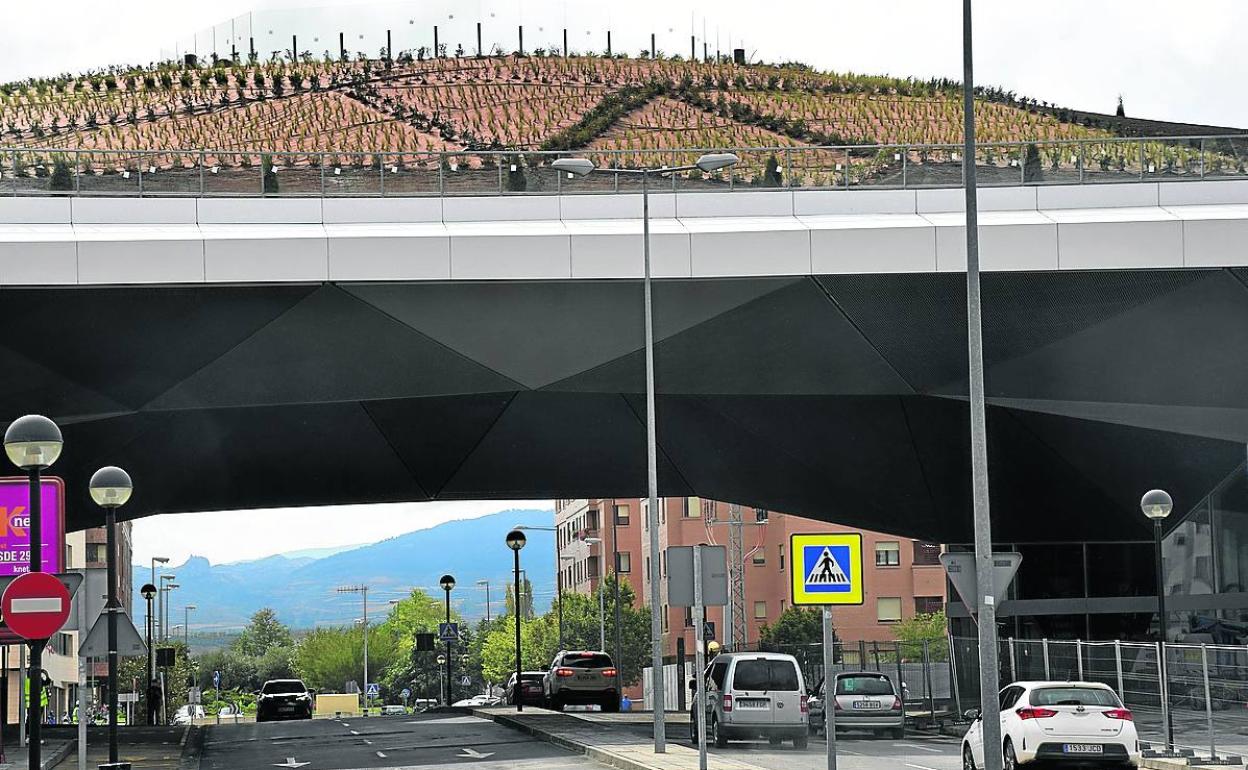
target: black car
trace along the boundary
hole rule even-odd
[[[266,681],[257,697],[256,721],[261,722],[285,719],[311,719],[313,711],[312,694],[300,679],[283,679]]]
[[[534,706],[541,706],[545,705],[542,682],[545,675],[545,671],[526,671],[521,673],[521,694],[523,698],[523,703]],[[516,705],[516,675],[512,673],[505,685],[505,700],[507,705]]]

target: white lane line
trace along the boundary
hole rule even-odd
[[[353,735],[359,735],[360,733],[358,731],[354,730],[350,730],[350,733]]]
[[[905,767],[915,768],[918,770],[936,770],[936,769],[921,765],[909,763],[905,763]]]
[[[942,750],[910,743],[894,743],[893,746],[898,747],[912,748],[933,753],[941,754],[944,753]]]
[[[372,741],[367,739],[363,739],[363,743],[366,745],[372,745]]]
[[[380,751],[376,751],[376,756],[383,759],[387,758],[387,756],[384,752]]]

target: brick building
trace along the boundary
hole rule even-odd
[[[555,519],[558,560],[563,591],[594,592],[605,570],[611,568],[613,550],[619,550],[618,572],[635,588],[641,605],[649,603],[650,552],[645,500],[621,499],[569,499],[556,501]],[[837,608],[834,615],[838,636],[845,641],[892,641],[892,625],[917,613],[937,611],[944,606],[945,580],[938,558],[941,547],[881,533],[863,531],[866,600],[863,606]],[[757,642],[763,625],[774,622],[790,605],[790,534],[861,531],[759,509],[746,508],[743,512],[745,555],[745,611],[747,622],[747,645]],[[727,544],[729,504],[692,497],[663,499],[660,515],[660,548],[701,543]],[[690,651],[695,638],[691,610],[666,607],[666,581],[660,586],[664,601],[664,650],[674,654],[676,637],[683,636]],[[723,639],[723,608],[708,608],[708,619],[716,623],[717,636]],[[660,575],[666,576],[666,558],[660,558]]]

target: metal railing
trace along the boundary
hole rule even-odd
[[[711,148],[654,149],[557,152],[519,150],[436,152],[267,152],[227,150],[128,150],[0,146],[0,196],[247,197],[562,195],[640,191],[637,175],[602,173],[572,179],[549,167],[559,157],[589,157],[602,169],[686,165]],[[979,144],[975,157],[980,186],[1177,182],[1197,180],[1248,179],[1248,134],[1220,136],[1081,139]],[[957,188],[962,185],[962,145],[889,145],[712,148],[736,152],[742,160],[733,168],[712,173],[682,172],[652,183],[652,187],[678,193],[717,191]]]

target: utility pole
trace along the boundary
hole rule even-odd
[[[365,708],[367,712],[368,698],[367,694],[368,686],[368,603],[367,597],[369,586],[361,584],[360,585],[342,586],[337,589],[337,593],[357,593],[362,595],[363,601],[363,673],[364,680],[363,687]]]
[[[733,502],[729,507],[729,519],[728,524],[729,536],[728,547],[730,596],[729,601],[730,620],[725,621],[725,645],[727,650],[743,649],[747,641],[748,629],[745,611],[745,566],[744,527],[742,506]]]

